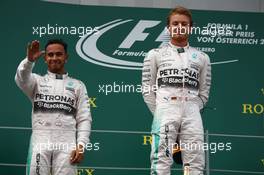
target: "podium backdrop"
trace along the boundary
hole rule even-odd
[[[1,33],[1,72],[2,82],[0,87],[1,99],[0,136],[1,140],[0,149],[0,174],[6,174],[11,175],[24,174],[31,129],[31,103],[15,84],[14,79],[16,69],[21,60],[25,58],[27,43],[35,39],[40,41],[42,49],[48,39],[61,38],[69,44],[69,60],[66,66],[70,76],[80,79],[86,84],[88,90],[93,118],[91,139],[92,145],[86,153],[85,158],[78,173],[80,175],[92,174],[97,175],[120,175],[149,174],[150,134],[152,117],[143,100],[140,89],[141,79],[141,69],[144,56],[148,50],[158,47],[168,41],[168,37],[165,31],[166,19],[169,9],[138,8],[106,7],[69,5],[54,3],[31,1],[4,1],[0,3]],[[228,170],[260,172],[264,173],[264,99],[263,65],[264,35],[263,13],[247,13],[192,10],[195,26],[204,29],[208,27],[212,30],[215,26],[231,30],[231,34],[214,36],[214,33],[203,33],[191,35],[190,45],[206,52],[210,57],[212,64],[212,85],[209,103],[203,112],[204,129],[209,131],[210,174],[217,175],[242,174],[233,172],[217,172],[213,170]],[[34,73],[45,74],[47,67],[42,59],[35,64]],[[23,128],[4,128],[4,126]],[[221,148],[215,149],[220,142]],[[248,137],[250,135],[263,137]],[[227,136],[215,134],[227,134]]]

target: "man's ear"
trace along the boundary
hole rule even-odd
[[[168,24],[166,27],[166,33],[171,36],[170,26]]]
[[[192,34],[192,30],[193,26],[191,24],[188,28],[189,35],[190,34]]]
[[[169,25],[166,25],[166,28],[168,32],[170,29]]]
[[[45,62],[47,65],[46,56],[46,52],[43,56]]]

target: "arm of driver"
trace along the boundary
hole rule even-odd
[[[144,100],[152,114],[154,115],[155,110],[156,106],[156,92],[155,94],[156,86],[156,78],[157,74],[156,55],[154,50],[150,50],[144,60],[142,72],[142,93]]]
[[[204,64],[204,65],[201,71],[200,80],[199,92],[199,96],[203,102],[203,107],[204,107],[208,100],[210,91],[211,83],[211,67],[210,60],[208,55],[205,55]]]
[[[19,88],[30,98],[32,98],[33,92],[36,82],[36,78],[34,74],[32,72],[33,66],[34,68],[34,63],[29,61],[26,57],[19,65],[17,69],[15,77],[15,81]]]

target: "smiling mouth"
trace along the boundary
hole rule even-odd
[[[52,61],[50,61],[49,64],[52,65],[56,65],[61,64],[61,61],[57,60],[56,61],[54,60]]]

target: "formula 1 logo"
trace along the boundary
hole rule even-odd
[[[114,40],[119,40],[119,46],[115,47],[110,51],[106,51],[106,53],[98,48],[98,41],[102,39],[106,35],[115,29],[118,30],[118,27],[122,27],[123,31],[129,30],[128,28],[124,28],[122,25],[132,23],[135,21],[131,19],[125,20],[118,19],[98,27],[99,31],[100,32],[88,34],[80,39],[77,43],[76,48],[77,54],[87,61],[99,65],[114,68],[124,69],[141,70],[143,65],[142,63],[144,58],[148,51],[145,47],[136,48],[135,43],[138,43],[138,41],[145,41],[150,34],[150,32],[145,32],[145,30],[150,29],[160,24],[162,21],[146,20],[139,20],[139,21],[126,37],[123,41],[124,36],[120,41],[120,36],[116,32],[114,37],[108,38],[113,41],[112,43],[108,41],[106,42],[111,43],[107,47],[111,48],[114,42]],[[157,47],[169,41],[169,35],[166,35],[165,28],[161,33],[155,40],[160,45],[154,45]],[[128,58],[132,61],[126,59]]]
[[[153,48],[156,48],[165,44],[170,40],[170,37],[167,29],[160,21],[156,20],[141,20],[137,21],[132,19],[122,20],[123,19],[118,19],[109,22],[98,27],[96,32],[89,33],[84,36],[80,38],[76,45],[76,50],[78,55],[85,60],[94,64],[107,67],[122,69],[141,70],[143,65],[143,60],[149,50]],[[231,63],[239,60],[227,60],[225,61],[215,62],[210,64],[220,64]]]

